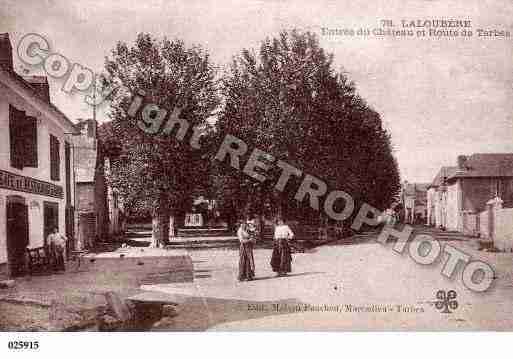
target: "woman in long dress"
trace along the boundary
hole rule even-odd
[[[291,272],[291,261],[292,263],[291,249],[288,241],[293,240],[294,234],[288,225],[285,224],[283,220],[279,219],[275,228],[273,250],[271,260],[271,266],[273,271],[277,273],[277,276],[283,276],[290,272]]]
[[[243,281],[245,280],[250,281],[254,279],[255,273],[255,267],[253,253],[253,247],[256,241],[256,229],[252,221],[248,220],[242,223],[237,231],[237,235],[240,243],[239,256],[239,269],[238,280]]]

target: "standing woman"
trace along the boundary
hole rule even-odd
[[[282,219],[278,219],[274,234],[274,240],[273,251],[271,261],[271,266],[274,272],[276,272],[278,276],[283,276],[290,272],[291,272],[291,263],[292,259],[290,246],[288,241],[293,239],[294,235],[292,231],[288,225],[286,225]]]
[[[239,269],[238,280],[243,281],[245,280],[250,281],[254,279],[255,273],[255,269],[253,253],[253,247],[256,240],[256,228],[252,222],[249,218],[244,222],[242,222],[237,232],[237,235],[240,243],[239,256]]]

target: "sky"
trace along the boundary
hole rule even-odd
[[[278,34],[281,30],[295,28],[317,33],[322,47],[334,55],[335,68],[345,72],[355,83],[359,94],[381,115],[384,126],[390,132],[402,179],[411,182],[431,182],[441,166],[455,165],[457,156],[463,154],[498,152],[513,152],[513,3],[509,0],[422,0],[330,1],[238,0],[217,1],[207,0],[166,1],[152,0],[138,1],[128,0],[100,1],[0,0],[0,32],[9,32],[14,47],[26,33],[37,33],[48,39],[52,50],[96,72],[103,71],[104,60],[118,40],[132,43],[139,32],[148,32],[157,37],[181,38],[189,45],[199,44],[210,52],[213,61],[222,68],[244,48],[256,48],[261,40]],[[403,20],[446,19],[471,20],[473,37],[424,37],[328,36],[322,33],[322,28],[339,29],[379,28],[381,20],[391,20],[399,31]],[[63,80],[50,79],[51,100],[71,119],[92,117],[92,108],[84,103],[83,93],[68,94],[61,91]],[[477,37],[477,29],[493,29],[510,31],[511,37]],[[29,68],[15,58],[15,70],[20,73],[43,74],[40,68]],[[106,120],[105,107],[100,113],[99,120]]]

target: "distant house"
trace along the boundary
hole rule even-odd
[[[426,224],[440,228],[447,228],[446,218],[447,219],[446,209],[447,207],[447,182],[448,178],[453,176],[457,172],[457,167],[443,166],[435,177],[432,183],[428,186],[427,197],[427,213]]]
[[[412,224],[417,223],[424,223],[427,216],[427,191],[429,184],[425,183],[410,183],[406,180],[402,185],[400,199],[403,209],[402,218],[403,222]]]
[[[513,154],[491,153],[493,154],[474,154],[470,156],[458,155],[456,167],[446,167],[441,170],[442,180],[438,174],[430,187],[438,195],[440,208],[438,219],[435,211],[435,225],[443,227],[449,230],[459,231],[468,234],[479,234],[479,213],[486,209],[487,203],[494,198],[500,198],[505,208],[513,208]],[[438,202],[434,202],[436,208]]]
[[[97,137],[98,127],[96,122],[92,119],[78,119],[77,128],[81,131],[81,135],[74,138],[75,158],[76,184],[78,219],[78,234],[79,242],[82,248],[92,248],[97,240],[106,240],[110,236],[122,231],[122,222],[119,218],[121,212],[120,205],[116,193],[108,186],[106,178],[109,168],[109,163],[102,150],[102,146]]]

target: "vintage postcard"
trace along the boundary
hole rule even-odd
[[[448,0],[288,1],[269,0],[185,1],[122,1],[0,0],[0,332],[137,331],[513,331],[513,3],[509,1]],[[39,342],[11,339],[8,350],[38,350]]]

